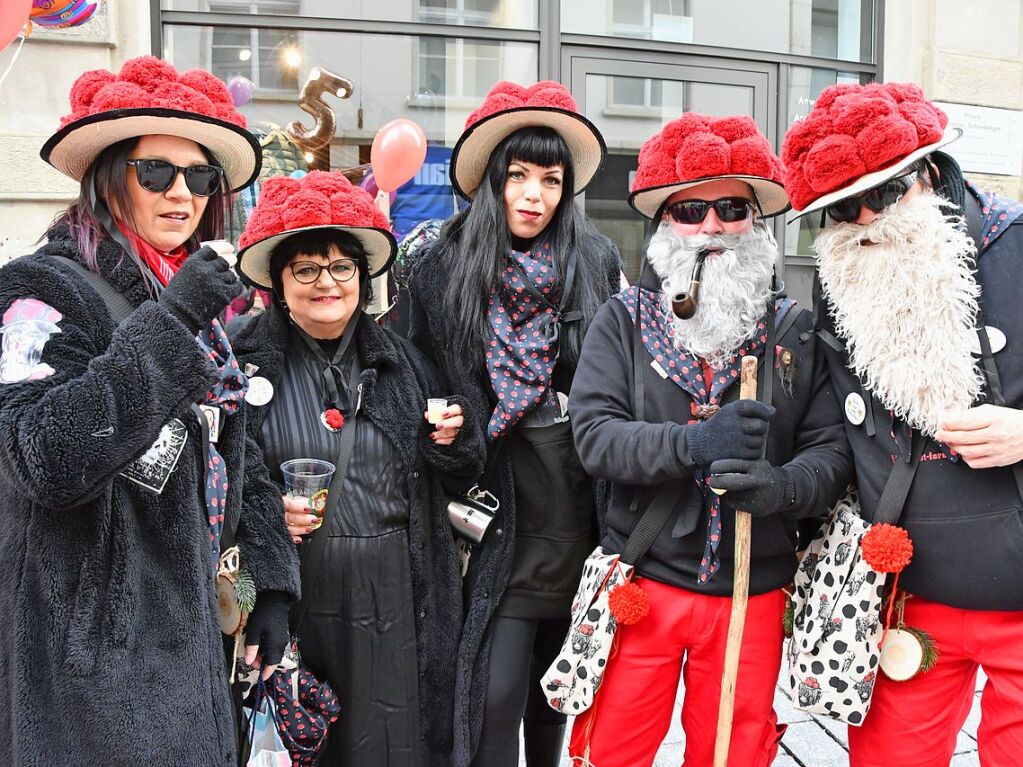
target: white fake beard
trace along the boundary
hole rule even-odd
[[[675,346],[704,359],[715,369],[722,369],[742,344],[754,335],[771,299],[773,270],[778,257],[778,247],[771,230],[758,223],[748,233],[738,234],[680,236],[675,233],[669,222],[663,222],[651,239],[646,258],[661,279],[662,304],[670,336]],[[696,313],[691,319],[681,320],[672,313],[671,300],[676,293],[689,291],[693,270],[699,251],[706,248],[721,248],[721,252],[709,255],[703,267]]]
[[[948,411],[970,407],[982,389],[983,380],[973,355],[980,289],[973,275],[973,243],[955,224],[958,220],[943,213],[939,197],[926,193],[888,209],[869,225],[840,224],[824,230],[814,242],[823,292],[835,318],[837,331],[847,345],[850,367],[884,406],[913,427],[933,437],[941,416]],[[864,239],[876,244],[861,245]]]

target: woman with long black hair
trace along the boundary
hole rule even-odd
[[[479,483],[500,505],[483,541],[471,553],[466,576],[467,614],[458,656],[453,764],[495,767],[518,764],[518,732],[523,721],[528,766],[543,767],[559,763],[565,717],[547,707],[538,681],[558,651],[568,629],[571,603],[584,561],[595,543],[596,524],[594,487],[575,454],[567,398],[586,328],[600,306],[619,288],[620,258],[615,246],[598,232],[572,202],[600,167],[607,150],[597,129],[579,113],[569,92],[557,82],[542,82],[528,88],[502,81],[470,117],[450,160],[453,187],[472,204],[445,224],[438,240],[424,247],[411,273],[412,340],[433,359],[451,389],[467,400],[466,418],[478,421],[488,432],[488,463]]]

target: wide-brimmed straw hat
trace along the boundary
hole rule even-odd
[[[450,175],[453,188],[462,198],[471,199],[481,183],[493,151],[505,138],[520,129],[530,127],[546,127],[555,130],[567,144],[574,166],[576,195],[584,190],[603,164],[606,154],[606,145],[597,127],[579,113],[575,100],[564,86],[554,81],[541,81],[527,88],[508,81],[501,81],[491,89],[482,105],[468,117],[464,130],[454,148],[450,162]]]
[[[366,191],[354,185],[340,172],[312,171],[302,178],[274,177],[263,182],[257,204],[239,241],[238,270],[248,282],[261,288],[272,289],[270,258],[275,247],[288,238],[303,232],[319,230],[338,230],[347,232],[356,237],[366,250],[370,277],[379,276],[389,268],[396,252],[396,243],[386,218]]]
[[[792,126],[783,141],[782,156],[786,166],[785,186],[799,216],[807,215],[848,197],[853,197],[906,172],[917,160],[960,137],[961,130],[948,127],[946,114],[928,100],[917,85],[898,83],[840,84],[824,89],[806,118]]]
[[[679,191],[715,180],[734,179],[745,181],[753,190],[762,216],[773,216],[790,208],[783,186],[783,166],[753,119],[747,116],[716,117],[692,113],[687,113],[665,125],[661,131],[646,141],[641,150],[629,200],[630,205],[644,217],[653,218],[668,198]]]
[[[205,70],[196,69],[181,73],[171,64],[152,56],[142,56],[125,62],[118,75],[106,70],[92,70],[78,77],[70,91],[71,113],[63,118],[59,130],[48,139],[41,151],[42,160],[79,182],[103,150],[121,140],[153,134],[176,136],[192,140],[206,148],[223,168],[228,185],[233,190],[243,189],[257,177],[261,163],[259,143],[246,129],[246,118],[235,109],[230,94],[223,82]]]

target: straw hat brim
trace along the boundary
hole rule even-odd
[[[42,159],[75,181],[81,181],[99,154],[105,149],[121,140],[149,135],[169,135],[190,139],[206,148],[223,167],[228,185],[233,192],[247,187],[258,175],[262,160],[260,146],[255,137],[240,126],[214,118],[180,110],[160,108],[138,108],[106,111],[82,118],[66,125],[47,140],[40,152]]]
[[[647,218],[653,218],[666,200],[679,191],[710,182],[728,179],[735,179],[743,181],[752,187],[758,203],[762,218],[778,215],[790,209],[790,202],[782,184],[762,177],[739,174],[729,174],[702,178],[689,181],[644,188],[633,192],[628,199],[629,204],[639,213]]]
[[[397,249],[396,241],[391,233],[379,228],[365,227],[352,227],[332,224],[302,227],[286,231],[260,240],[239,251],[237,269],[245,281],[252,285],[269,290],[273,288],[270,272],[270,258],[275,247],[290,237],[304,232],[330,229],[347,232],[359,239],[366,251],[370,278],[374,278],[386,272],[393,262]]]
[[[891,179],[905,174],[910,166],[928,154],[958,139],[962,134],[962,129],[949,127],[940,140],[916,150],[889,167],[869,173],[858,178],[852,183],[842,188],[819,197],[804,209],[797,211],[790,221],[796,220],[846,198],[856,196]]]
[[[607,152],[604,140],[596,126],[580,114],[559,108],[530,106],[505,110],[481,119],[462,134],[453,150],[450,162],[450,175],[453,189],[465,199],[472,199],[482,180],[492,153],[501,141],[518,130],[529,127],[547,127],[556,131],[566,143],[573,160],[576,194],[583,191],[603,165]]]

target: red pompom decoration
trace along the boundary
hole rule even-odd
[[[338,430],[342,428],[345,422],[344,416],[338,408],[330,408],[325,411],[324,416],[326,422],[329,428],[336,430]]]
[[[650,611],[649,599],[643,590],[637,585],[631,582],[627,582],[609,591],[609,608],[619,625],[631,625],[637,623],[646,617]]]
[[[872,569],[880,573],[899,573],[910,563],[913,553],[913,546],[906,529],[890,524],[877,524],[871,526],[862,539],[861,550],[863,558]]]

